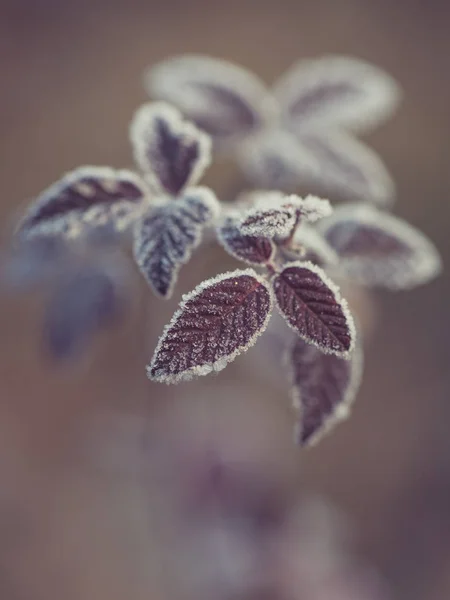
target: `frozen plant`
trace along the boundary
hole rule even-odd
[[[300,61],[292,66],[270,89],[255,75],[241,67],[225,61],[199,55],[183,55],[171,58],[150,68],[145,75],[145,86],[152,98],[170,102],[211,136],[218,147],[235,158],[250,182],[259,187],[293,192],[301,185],[318,192],[339,194],[348,199],[366,199],[381,205],[389,204],[394,194],[393,181],[378,156],[355,137],[354,133],[365,133],[381,123],[395,110],[400,98],[400,89],[391,77],[378,68],[359,60],[342,56],[330,56]]]
[[[336,282],[347,278],[364,285],[403,289],[429,282],[442,267],[436,249],[420,232],[371,203],[360,202],[365,198],[379,203],[387,201],[392,189],[378,160],[345,132],[375,125],[393,109],[398,95],[397,86],[379,70],[351,59],[333,58],[308,62],[297,67],[280,82],[271,96],[257,80],[241,69],[211,59],[184,57],[153,68],[148,79],[152,93],[176,104],[197,123],[189,122],[175,107],[161,102],[146,104],[136,112],[131,125],[131,143],[140,173],[106,167],[83,167],[69,173],[38,197],[20,223],[15,236],[22,244],[41,239],[62,239],[70,249],[84,243],[106,227],[116,234],[132,230],[134,260],[155,294],[166,299],[173,293],[180,267],[188,262],[207,228],[214,231],[218,242],[228,254],[249,266],[205,280],[182,299],[180,306],[162,333],[147,371],[150,380],[174,384],[221,370],[242,353],[248,350],[265,330],[275,306],[297,337],[286,353],[294,403],[298,412],[296,439],[302,445],[313,443],[336,422],[345,417],[359,387],[362,365],[362,350],[351,311]],[[196,186],[211,159],[211,133],[215,142],[237,142],[243,165],[258,164],[258,172],[269,177],[258,185],[279,183],[283,189],[258,190],[225,207],[209,188]],[[359,201],[340,205],[333,211],[329,201],[310,194],[304,197],[292,193],[300,179],[305,182],[319,181]],[[66,327],[66,312],[60,309],[87,284],[84,276],[61,291],[63,300],[48,310],[57,331]],[[78,302],[72,321],[81,330],[88,319],[99,320],[98,303],[90,302],[88,309]],[[309,159],[317,162],[312,172],[305,168]],[[291,141],[277,144],[280,137]]]

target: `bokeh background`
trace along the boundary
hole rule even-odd
[[[266,376],[256,354],[206,384],[189,384],[175,392],[147,382],[144,369],[158,334],[175,306],[154,300],[136,273],[133,307],[124,323],[95,342],[87,357],[76,364],[54,367],[41,346],[42,293],[0,297],[0,595],[5,600],[51,598],[111,600],[178,596],[166,583],[177,575],[159,566],[162,545],[158,524],[164,521],[157,479],[146,472],[149,465],[155,466],[167,440],[196,440],[217,431],[283,499],[305,490],[323,495],[348,515],[355,537],[356,553],[375,564],[392,586],[394,598],[440,600],[450,597],[450,324],[450,282],[445,271],[438,281],[409,293],[377,294],[361,309],[373,326],[367,341],[364,382],[351,418],[315,448],[302,453],[291,446],[292,416],[283,383]],[[27,201],[66,171],[81,164],[128,166],[131,162],[127,128],[132,113],[146,98],[142,85],[143,68],[168,56],[185,52],[204,53],[238,62],[271,82],[298,58],[337,52],[363,58],[389,71],[405,90],[399,114],[369,137],[370,144],[380,153],[398,185],[397,213],[424,231],[436,243],[446,264],[450,264],[450,143],[449,4],[443,0],[225,0],[0,0],[0,133],[0,220],[4,246],[15,218]],[[196,258],[189,276],[184,274],[176,295],[231,262],[213,254]],[[221,194],[228,194],[237,173],[227,164],[210,171],[206,180]]]

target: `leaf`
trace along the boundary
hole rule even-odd
[[[122,313],[124,297],[116,274],[94,267],[87,267],[75,272],[68,273],[59,284],[54,293],[46,310],[44,326],[44,337],[45,345],[54,359],[59,360],[67,360],[81,351],[91,336],[101,329],[115,324]]]
[[[134,220],[141,210],[146,198],[147,190],[143,181],[131,171],[123,170],[115,170],[108,167],[81,167],[69,173],[42,193],[31,206],[19,224],[17,234],[25,236],[55,234],[61,234],[71,237],[75,237],[88,228],[96,227],[111,223],[118,230],[123,230]]]
[[[268,263],[274,255],[275,247],[272,241],[266,238],[244,235],[242,234],[238,225],[238,218],[231,216],[225,218],[223,223],[217,230],[217,239],[224,249],[232,256],[249,264],[259,265]]]
[[[249,181],[256,187],[279,190],[289,193],[295,191],[304,179],[311,180],[317,170],[315,158],[298,143],[297,139],[292,133],[278,129],[266,131],[253,135],[239,146],[238,162]]]
[[[273,238],[277,236],[285,237],[290,233],[296,222],[296,216],[297,210],[295,204],[287,202],[287,198],[283,193],[274,191],[275,192],[263,192],[253,208],[250,209],[244,214],[239,223],[239,229],[245,235],[260,237]]]
[[[341,298],[338,289],[320,268],[309,262],[295,262],[285,266],[283,270],[273,278],[273,284],[276,300],[282,315],[286,318],[288,325],[296,331],[303,340],[317,347],[323,352],[346,357],[353,348],[355,335],[355,331],[353,319],[348,309],[346,301]]]
[[[267,326],[273,306],[272,292],[268,283],[251,269],[246,269],[223,274],[202,283],[189,294],[184,296],[179,308],[161,336],[151,363],[147,368],[149,378],[160,382],[173,383],[221,370],[241,353],[249,349]]]
[[[300,259],[305,262],[308,261],[322,268],[333,266],[338,264],[339,258],[335,251],[317,229],[307,224],[301,224],[295,233],[289,248],[283,248],[283,253],[291,256],[290,260]]]
[[[296,430],[296,442],[302,445],[313,445],[335,425],[346,418],[360,386],[363,362],[361,349],[357,345],[349,360],[336,356],[323,353],[318,349],[297,338],[288,352],[287,362],[291,377],[293,403],[299,414],[299,418]]]
[[[301,61],[292,67],[275,86],[275,95],[282,106],[285,121],[290,126],[295,125],[299,127],[342,127],[357,131],[365,131],[374,127],[391,115],[399,103],[401,93],[398,85],[391,76],[374,66],[363,61],[341,56],[326,56],[321,58]]]
[[[166,299],[171,296],[181,266],[189,261],[194,249],[200,244],[204,228],[213,221],[219,211],[218,201],[208,188],[190,188],[184,197],[153,209],[136,224],[134,234],[134,257],[142,273],[155,292]]]
[[[337,208],[333,216],[321,222],[319,229],[329,243],[339,255],[339,267],[352,279],[363,284],[398,289],[407,289],[426,283],[438,275],[442,269],[441,259],[434,245],[419,231],[402,220],[368,205],[356,204],[347,204]]]
[[[299,132],[298,141],[303,153],[309,155],[310,170],[304,169],[300,176],[303,184],[308,184],[316,189],[334,193],[356,200],[368,200],[383,206],[390,204],[395,194],[394,184],[384,165],[376,154],[365,145],[343,132],[308,131]]]
[[[199,55],[183,55],[161,62],[147,71],[145,78],[145,86],[150,96],[158,100],[166,101],[176,106],[189,118],[216,140],[222,140],[233,136],[242,137],[258,128],[269,111],[274,111],[273,102],[264,84],[251,73],[234,64],[221,60]]]
[[[38,284],[51,282],[56,277],[61,274],[70,258],[68,245],[63,238],[51,236],[34,236],[34,237],[15,240],[9,252],[1,262],[0,275],[0,285],[7,289],[15,291],[24,291]]]
[[[183,189],[198,182],[211,161],[211,143],[209,137],[198,129],[194,124],[184,120],[178,110],[164,103],[147,103],[139,108],[132,121],[130,128],[130,136],[136,162],[145,173],[152,184],[159,190],[174,196],[178,195]]]

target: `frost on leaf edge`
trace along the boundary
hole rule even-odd
[[[164,120],[168,125],[172,133],[178,137],[188,136],[192,142],[198,144],[199,154],[189,176],[179,194],[183,193],[186,189],[196,184],[210,165],[212,160],[212,142],[210,136],[199,128],[187,118],[175,107],[165,102],[147,102],[139,107],[135,112],[132,118],[129,129],[129,136],[133,151],[133,155],[136,163],[155,188],[164,195],[168,193],[161,184],[156,170],[149,161],[147,154],[149,142],[155,143],[154,126],[154,121],[159,118]],[[151,131],[152,137],[148,136]]]
[[[190,292],[182,296],[182,298],[178,308],[172,317],[169,323],[165,326],[154,351],[153,357],[150,363],[146,368],[147,377],[153,381],[169,384],[177,384],[183,381],[189,381],[196,377],[207,375],[213,372],[219,373],[222,370],[239,355],[247,351],[255,344],[257,339],[266,329],[272,313],[274,304],[274,295],[272,287],[265,277],[258,275],[252,268],[240,269],[223,273],[202,282]],[[206,289],[215,284],[229,278],[243,276],[246,275],[253,277],[260,285],[264,286],[269,295],[269,308],[262,327],[254,334],[245,347],[234,350],[230,355],[222,357],[211,364],[192,367],[184,371],[174,375],[151,375],[151,371],[156,358],[168,332],[182,314],[186,303],[202,293]]]
[[[185,258],[174,263],[170,285],[168,287],[166,294],[161,294],[146,276],[143,266],[143,261],[135,250],[141,242],[142,236],[137,234],[137,229],[140,225],[140,220],[137,221],[133,232],[133,240],[132,249],[134,261],[143,277],[155,295],[160,298],[167,300],[171,298],[174,290],[178,281],[178,277],[182,267],[190,261],[194,252],[202,243],[205,229],[211,226],[217,218],[220,213],[220,204],[214,192],[209,188],[205,186],[197,186],[186,189],[183,194],[176,202],[181,203],[188,194],[200,194],[204,203],[209,209],[211,213],[210,219],[201,224],[197,224],[198,236],[193,243],[187,246]],[[168,204],[162,202],[157,208],[166,208],[170,211],[171,206],[176,206],[172,203]]]
[[[271,256],[264,262],[256,262],[245,259],[233,251],[230,247],[222,232],[222,229],[227,219],[232,219],[237,229],[239,229],[239,222],[240,216],[237,211],[232,210],[224,216],[224,220],[216,226],[216,238],[219,244],[225,251],[229,255],[239,261],[249,265],[259,267],[267,265],[273,257],[276,251],[276,247],[273,241],[268,238],[260,238],[271,244]],[[253,236],[242,233],[242,237],[262,237],[260,236]]]
[[[328,126],[336,126],[357,133],[362,133],[371,130],[391,117],[397,109],[402,99],[402,90],[396,79],[381,67],[364,60],[350,56],[335,54],[327,54],[317,57],[301,59],[295,62],[275,83],[273,87],[274,95],[283,107],[283,112],[287,111],[285,105],[290,104],[293,95],[298,94],[307,80],[317,82],[327,77],[332,68],[335,74],[351,73],[351,80],[360,79],[363,72],[370,78],[371,94],[366,100],[366,104],[363,108],[362,115],[354,111],[349,122],[348,115],[342,124],[342,118],[324,117]],[[306,121],[307,126],[317,124],[317,117]]]
[[[142,192],[142,198],[138,201],[129,200],[125,197],[115,201],[111,205],[126,202],[136,205],[136,209],[126,217],[121,219],[113,219],[113,226],[116,231],[123,231],[141,214],[145,207],[150,205],[150,191],[144,180],[134,171],[127,169],[118,169],[108,166],[83,165],[66,172],[50,185],[37,195],[35,199],[29,204],[25,212],[19,220],[14,230],[14,236],[22,236],[28,239],[41,235],[56,235],[71,239],[78,237],[85,227],[89,227],[90,212],[96,209],[99,205],[95,203],[80,214],[77,208],[63,215],[53,217],[48,222],[37,225],[27,229],[26,224],[31,219],[53,198],[55,198],[66,189],[78,183],[85,177],[89,177],[101,179],[119,178],[133,185]],[[68,232],[61,232],[55,224],[66,220],[70,225]]]
[[[319,430],[309,438],[306,443],[301,443],[301,394],[299,389],[292,382],[293,375],[290,358],[294,341],[286,352],[284,358],[284,363],[287,367],[289,371],[291,385],[290,394],[293,408],[296,412],[296,423],[294,427],[294,443],[304,448],[309,448],[314,446],[330,433],[335,426],[349,418],[352,407],[357,397],[361,385],[364,366],[364,354],[360,343],[356,343],[354,348],[347,360],[350,364],[350,379],[343,398],[334,412],[326,417]],[[336,358],[345,359],[344,357],[336,356]]]
[[[314,346],[326,354],[331,354],[348,360],[355,347],[356,337],[356,329],[355,322],[350,310],[347,301],[341,295],[340,290],[336,283],[330,279],[323,269],[319,267],[310,261],[294,261],[283,264],[283,269],[278,273],[274,274],[271,279],[272,287],[275,278],[281,275],[285,269],[293,267],[306,268],[319,276],[324,283],[331,291],[336,301],[340,306],[344,315],[349,330],[351,341],[349,349],[345,351],[337,351],[329,348],[323,347],[316,342],[302,335],[288,320],[286,316],[278,305],[278,301],[275,292],[274,295],[276,304],[279,312],[286,322],[289,328],[293,330],[296,334],[299,337],[306,343]]]
[[[336,208],[333,214],[318,225],[319,232],[325,237],[328,230],[337,223],[347,218],[357,220],[363,224],[377,226],[382,230],[393,235],[401,240],[421,257],[420,268],[415,269],[414,276],[397,283],[392,282],[383,286],[395,291],[411,289],[417,286],[425,284],[440,275],[443,269],[442,259],[435,245],[424,233],[406,221],[390,213],[386,213],[369,204],[351,203],[345,203]],[[363,278],[351,276],[351,280],[370,287],[370,283],[366,282]],[[339,258],[343,269],[345,272],[345,257]],[[364,255],[360,259],[355,255],[355,261],[364,259]],[[373,284],[375,288],[381,284]]]

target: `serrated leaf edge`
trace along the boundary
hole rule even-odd
[[[240,269],[220,274],[201,283],[192,291],[182,296],[182,299],[177,310],[172,317],[169,323],[165,326],[156,346],[151,362],[146,368],[147,376],[150,380],[168,384],[177,384],[183,381],[188,381],[198,376],[206,375],[212,372],[218,372],[222,370],[240,354],[246,351],[255,344],[257,339],[265,330],[268,324],[273,310],[274,302],[274,296],[272,288],[266,278],[257,274],[252,268],[247,269]],[[251,276],[259,283],[264,286],[269,295],[269,308],[262,327],[254,334],[245,347],[238,348],[229,355],[222,357],[213,363],[206,365],[195,366],[175,375],[167,375],[154,376],[150,374],[161,347],[165,340],[167,334],[182,314],[187,302],[199,295],[206,289],[226,279],[245,275]]]
[[[351,341],[349,349],[345,351],[339,351],[324,347],[303,335],[291,324],[279,306],[275,292],[274,294],[277,307],[280,313],[285,320],[289,328],[293,330],[297,335],[307,343],[313,345],[326,354],[331,354],[343,358],[348,359],[354,348],[356,337],[356,328],[354,320],[349,308],[347,301],[341,296],[339,288],[328,276],[325,271],[310,261],[295,261],[286,263],[283,267],[282,271],[273,275],[271,278],[272,287],[276,278],[281,275],[284,270],[293,267],[305,268],[308,269],[320,277],[324,283],[331,291],[337,303],[340,305],[349,329]]]

